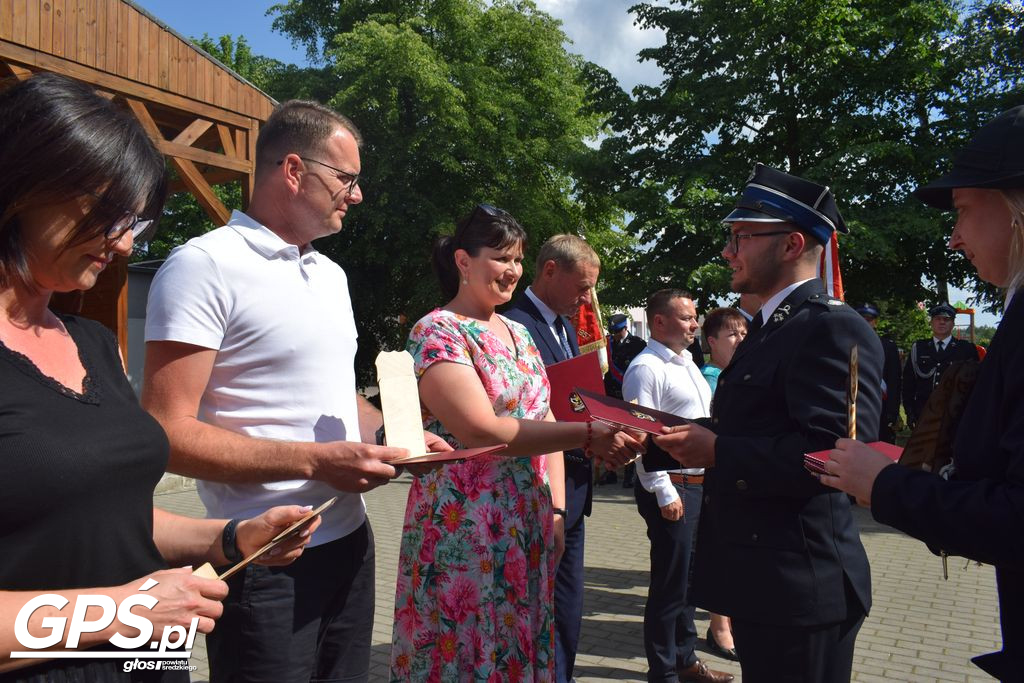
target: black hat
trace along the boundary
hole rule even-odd
[[[878,308],[871,304],[866,303],[855,309],[855,311],[863,316],[869,316],[874,318],[878,318],[880,314]]]
[[[915,190],[913,194],[924,203],[940,209],[952,210],[952,189],[957,188],[1003,189],[1024,187],[1024,104],[1004,112],[981,128],[966,145],[956,154],[951,171],[938,179]]]
[[[943,316],[951,318],[955,318],[956,314],[956,309],[948,303],[941,303],[929,309],[929,317]]]
[[[626,328],[628,321],[628,317],[624,314],[618,313],[612,315],[609,319],[608,328],[609,332],[615,332]]]
[[[757,163],[734,210],[722,221],[728,223],[740,221],[772,223],[790,223],[813,236],[823,244],[827,243],[834,231],[845,233],[849,232],[839,212],[829,188]]]

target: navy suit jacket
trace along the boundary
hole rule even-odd
[[[561,343],[556,340],[543,316],[533,302],[525,293],[521,293],[502,314],[508,318],[524,325],[528,330],[546,365],[551,365],[566,359]],[[570,512],[565,524],[567,528],[574,526],[581,514],[590,516],[592,504],[592,465],[581,449],[574,449],[566,452],[565,465],[567,504]],[[580,353],[574,327],[567,317],[561,316],[574,357]]]
[[[987,672],[1003,681],[1020,680],[1024,667],[1024,292],[1018,290],[998,327],[956,431],[953,461],[957,471],[949,482],[929,473],[898,466],[885,467],[876,479],[871,493],[871,513],[876,519],[927,543],[932,548],[993,565],[996,571],[1003,641],[1002,651],[976,658],[975,662]]]
[[[857,406],[857,435],[864,441],[876,440],[881,409],[882,348],[878,335],[852,308],[826,295],[820,280],[815,279],[796,288],[763,326],[740,343],[729,366],[720,375],[709,421],[701,420],[717,434],[715,467],[707,468],[692,579],[694,605],[759,624],[810,627],[843,621],[848,615],[867,612],[871,599],[869,564],[846,495],[824,485],[803,468],[803,454],[833,447],[837,438],[847,436],[847,385],[850,348],[859,345],[859,388]]]

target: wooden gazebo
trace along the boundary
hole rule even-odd
[[[0,0],[0,77],[9,83],[38,71],[56,72],[93,85],[100,93],[122,102],[138,119],[179,176],[174,190],[186,190],[192,193],[216,224],[227,222],[230,213],[213,192],[211,185],[240,180],[246,206],[252,189],[256,139],[260,124],[267,119],[275,103],[271,98],[129,0]],[[87,293],[81,312],[104,323],[116,332],[126,353],[127,263],[120,260],[107,268],[96,287]]]

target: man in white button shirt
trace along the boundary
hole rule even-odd
[[[695,607],[687,602],[688,571],[701,507],[704,470],[700,468],[646,471],[642,456],[636,465],[637,483],[634,489],[638,508],[647,525],[651,548],[650,584],[644,614],[644,639],[648,665],[648,681],[692,681],[725,682],[734,679],[731,675],[711,670],[696,657],[695,648],[698,637],[694,622]],[[633,359],[623,378],[623,396],[625,400],[691,419],[704,418],[710,415],[711,394],[710,387],[687,349],[693,342],[699,327],[694,303],[689,293],[678,289],[662,289],[650,295],[645,313],[652,334],[646,349]]]

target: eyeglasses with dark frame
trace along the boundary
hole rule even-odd
[[[105,238],[112,242],[118,242],[127,232],[132,231],[133,242],[140,241],[153,224],[155,219],[144,219],[139,215],[117,206],[125,213],[109,227],[104,234]],[[102,203],[113,205],[110,201],[102,196],[87,190],[87,194],[95,198]]]
[[[792,230],[780,230],[778,231],[771,231],[760,233],[726,233],[726,247],[732,254],[738,254],[741,239],[747,239],[755,237],[763,237],[770,236],[787,235],[798,231]]]
[[[359,183],[361,175],[359,172],[355,174],[332,166],[324,162],[315,159],[299,156],[303,161],[315,163],[323,166],[335,172],[335,176],[343,185],[346,196],[350,196]],[[279,165],[283,165],[284,159],[275,162]]]

